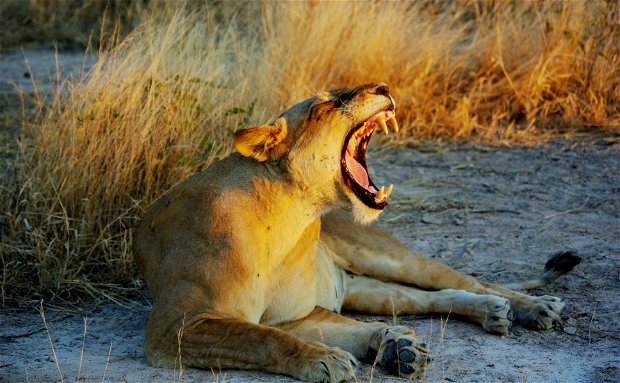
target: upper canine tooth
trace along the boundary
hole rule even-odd
[[[378,121],[382,129],[387,136],[389,133],[389,131],[385,121],[383,118],[379,118]]]
[[[388,122],[389,121],[395,131],[397,132],[399,131],[399,127],[396,120],[394,115],[393,115],[389,118]]]

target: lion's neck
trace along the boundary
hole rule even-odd
[[[252,207],[253,217],[247,217],[254,229],[260,230],[258,241],[263,242],[271,256],[276,256],[288,253],[299,241],[308,227],[316,221],[320,215],[330,208],[331,202],[322,194],[307,188],[300,188],[287,180],[255,179],[253,183],[253,190],[252,195],[246,202]]]
[[[277,180],[255,180],[253,186],[257,206],[263,207],[261,215],[266,218],[271,217],[287,220],[294,220],[298,222],[304,227],[322,214],[327,210],[331,209],[336,199],[333,193],[325,192],[326,187],[322,187],[322,185],[300,185],[287,179]]]

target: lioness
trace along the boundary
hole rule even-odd
[[[437,312],[458,314],[480,324],[490,333],[507,334],[513,318],[533,329],[551,329],[564,305],[559,298],[528,296],[498,285],[482,283],[451,268],[411,253],[403,244],[378,226],[368,225],[387,204],[392,187],[377,187],[367,173],[365,151],[375,129],[388,133],[390,125],[396,131],[395,104],[386,85],[372,83],[350,89],[325,92],[296,104],[270,124],[237,131],[234,135],[235,153],[173,187],[153,204],[135,234],[134,255],[154,298],[146,332],[144,351],[150,365],[173,367],[180,359],[185,367],[263,369],[314,382],[337,382],[355,379],[356,360],[377,361],[390,373],[406,378],[423,377],[429,361],[427,348],[408,327],[355,321],[339,314],[342,309],[382,315]],[[580,259],[569,252],[551,258],[539,279],[512,286],[518,288],[542,286],[571,269]]]

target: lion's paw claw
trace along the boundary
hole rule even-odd
[[[484,329],[489,332],[503,335],[507,335],[512,325],[512,321],[514,316],[510,303],[507,299],[494,296],[490,296],[490,299],[487,303],[487,307],[484,318],[482,319],[481,323]]]
[[[355,380],[355,368],[358,364],[357,359],[350,353],[335,347],[322,347],[317,354],[317,358],[312,362],[307,364],[298,378],[305,381],[316,382],[323,382],[336,383]]]
[[[532,329],[541,330],[547,330],[552,328],[560,322],[560,314],[564,306],[564,304],[560,298],[549,296],[540,296],[536,297],[532,296],[518,307],[515,311],[517,320],[527,327]]]

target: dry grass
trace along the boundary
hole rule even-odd
[[[2,302],[28,304],[46,298],[80,305],[82,301],[117,300],[142,286],[131,256],[131,234],[145,207],[170,186],[229,152],[231,132],[248,124],[268,121],[286,106],[321,89],[350,86],[370,81],[388,81],[397,101],[402,134],[395,139],[402,141],[417,138],[473,140],[497,144],[530,144],[578,129],[612,129],[620,123],[620,70],[617,29],[618,11],[615,2],[508,3],[504,2],[346,3],[255,3],[239,9],[239,4],[203,8],[198,12],[168,12],[166,17],[147,17],[131,35],[109,50],[103,49],[90,76],[64,84],[51,101],[36,95],[40,113],[30,125],[33,145],[23,152],[27,160],[13,183],[0,189],[1,217]]]
[[[268,7],[266,14],[267,58],[287,64],[272,66],[268,76],[284,105],[303,97],[316,88],[353,85],[370,80],[388,82],[395,94],[406,135],[425,138],[476,139],[494,143],[534,143],[559,129],[592,126],[619,125],[618,101],[620,95],[619,52],[617,29],[618,9],[613,3],[594,2],[534,3],[463,3],[437,2],[424,4],[338,3],[315,6],[308,3],[299,3],[286,7]]]
[[[251,80],[243,74],[251,63],[239,53],[251,54],[253,47],[240,40],[234,23],[224,30],[208,19],[189,23],[185,16],[178,15],[163,29],[147,24],[113,51],[102,53],[89,78],[79,82],[65,84],[67,91],[58,93],[49,107],[41,98],[42,114],[38,125],[34,125],[32,156],[22,170],[22,177],[3,191],[5,211],[2,223],[3,233],[2,256],[6,277],[16,278],[2,285],[3,299],[37,299],[25,293],[38,292],[46,296],[51,292],[59,299],[74,301],[85,295],[95,299],[96,291],[105,290],[112,299],[115,285],[119,293],[130,286],[139,287],[130,251],[131,231],[141,213],[140,201],[151,202],[159,193],[187,175],[205,166],[228,151],[228,134],[245,120],[254,95],[248,91]]]

